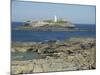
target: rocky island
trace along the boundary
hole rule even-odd
[[[55,17],[54,15],[54,20],[51,19],[47,20],[33,21],[27,21],[22,25],[16,28],[16,29],[21,30],[27,30],[40,31],[66,31],[75,29],[75,25],[73,24],[69,21],[62,19],[57,19],[56,15]]]

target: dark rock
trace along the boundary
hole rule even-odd
[[[75,53],[71,50],[67,50],[67,52],[69,55]]]

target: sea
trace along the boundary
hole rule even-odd
[[[95,39],[96,35],[96,25],[94,24],[75,24],[77,28],[81,29],[79,30],[86,29],[89,31],[39,31],[25,30],[14,30],[15,27],[16,29],[16,27],[21,25],[25,23],[23,22],[12,22],[11,25],[12,28],[11,33],[11,40],[13,41],[28,42],[33,42],[31,41],[38,42],[42,42],[48,40],[66,40],[72,37],[94,37]]]

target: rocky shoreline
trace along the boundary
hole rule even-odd
[[[35,52],[39,54],[39,55],[43,57],[39,59],[37,59],[20,61],[18,60],[12,60],[11,63],[11,73],[14,74],[34,73],[45,72],[63,71],[65,71],[80,70],[84,70],[95,69],[96,67],[96,42],[95,38],[70,38],[72,39],[62,41],[58,40],[51,40],[43,42],[12,42],[12,45],[11,52],[23,52],[21,53],[26,52]]]

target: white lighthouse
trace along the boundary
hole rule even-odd
[[[58,17],[54,16],[54,22],[57,22],[57,18]]]

